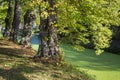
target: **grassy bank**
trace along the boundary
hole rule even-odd
[[[65,44],[61,45],[61,47],[64,52],[64,58],[68,63],[70,63],[75,66],[75,67],[81,71],[81,70],[87,72],[88,74],[92,76],[95,77],[96,80],[119,80],[120,79],[120,76],[119,76],[120,75],[120,64],[119,64],[120,55],[110,54],[110,53],[105,52],[99,56],[96,55],[95,53],[94,50],[90,50],[90,49],[85,49],[85,51],[82,52],[81,51],[77,51],[73,49],[71,46]],[[36,36],[32,37],[32,41],[31,42],[32,42],[32,46],[34,50],[37,51],[38,50],[38,44],[39,44],[39,42]],[[26,65],[34,67],[34,65],[36,65],[39,66],[41,68],[41,67],[45,67],[46,68],[44,65],[41,66],[41,64],[38,63],[36,64],[37,63],[31,62],[31,64],[26,64],[26,63],[24,63],[28,58],[27,59],[25,58],[23,59],[22,57],[20,61],[21,62],[21,60],[23,60],[22,64],[25,64]],[[43,70],[43,72],[45,72],[45,75],[49,75],[49,77],[46,76],[43,76],[43,79],[45,77],[49,78],[49,80],[51,79],[51,80],[54,80],[54,79],[60,79],[60,80],[63,79],[64,80],[64,78],[61,77],[60,78],[55,78],[50,76],[51,74],[47,74],[46,71]],[[66,73],[66,75],[74,72],[71,72],[71,66],[69,68],[66,68],[66,70],[63,70],[63,73],[64,73],[64,71],[66,72],[66,70],[70,72]],[[4,62],[7,61],[8,56],[6,59],[2,59],[2,57],[0,58],[1,60],[0,60],[2,62],[3,60]],[[27,77],[29,74],[33,75],[34,71],[32,72],[32,74],[31,73],[28,73]],[[0,56],[4,56],[4,54],[2,54],[2,52],[0,53]],[[22,74],[23,76],[23,73],[26,74],[26,71],[24,72],[24,69]],[[42,73],[39,73],[39,77],[40,75],[44,75]],[[16,63],[16,61],[13,61],[13,63]],[[1,66],[5,67],[3,66],[4,64],[1,64]],[[76,73],[78,72],[75,72],[74,74],[78,75]],[[60,69],[62,70],[61,68],[59,68],[59,71]],[[15,60],[18,60],[15,58]],[[33,66],[31,65],[34,64]],[[19,63],[19,61],[17,61]],[[25,67],[23,67],[25,69]],[[49,67],[47,67],[49,69]],[[35,73],[37,72],[35,71]],[[70,75],[68,77],[70,77]],[[29,60],[28,60],[29,63]],[[27,70],[27,67],[26,67]],[[59,72],[58,72],[59,75]],[[83,74],[85,75],[84,73]],[[63,75],[60,75],[63,76]],[[35,79],[32,79],[35,80]],[[2,51],[4,51],[2,50]],[[6,60],[4,61],[4,60]],[[8,64],[10,64],[8,63]],[[61,74],[61,72],[60,73]],[[36,76],[38,76],[36,75]],[[24,55],[23,55],[24,56]],[[9,61],[9,60],[8,60]],[[67,65],[66,65],[67,66]],[[22,66],[21,66],[22,67]],[[31,69],[30,69],[31,70]],[[53,70],[53,69],[52,69]],[[51,72],[50,72],[51,73]],[[21,74],[21,73],[20,73]],[[87,76],[87,75],[86,75]],[[68,78],[69,79],[69,78]],[[14,79],[15,80],[15,79]],[[29,79],[28,79],[29,80]],[[37,79],[36,80],[37,80]]]
[[[61,65],[57,65],[43,64],[39,62],[34,63],[32,58],[35,54],[35,52],[33,50],[29,49],[23,49],[22,47],[15,44],[9,41],[0,39],[0,80],[90,80],[90,78],[84,73],[79,71],[72,66],[68,64],[65,63]]]

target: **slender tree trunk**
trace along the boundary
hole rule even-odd
[[[5,28],[5,32],[4,30],[3,36],[9,38],[10,37],[10,33],[12,26],[13,13],[14,4],[14,0],[9,0],[9,3],[7,15],[5,19],[5,24],[6,22]]]
[[[36,20],[35,14],[33,10],[28,10],[24,16],[24,26],[22,35],[22,39],[20,43],[21,44],[25,47],[27,48],[31,47],[30,44],[30,40],[32,33],[32,28],[34,24],[35,18]]]
[[[54,0],[48,0],[48,3],[51,9],[52,10],[47,10],[49,14],[49,15],[46,19],[42,17],[39,19],[41,19],[40,22],[40,42],[41,42],[39,46],[38,53],[39,58],[44,62],[51,62],[49,61],[54,62],[60,62],[62,57],[62,55],[59,49],[59,46],[57,34],[57,26],[56,28],[57,21],[57,17],[56,13],[57,15],[56,9],[52,6],[54,6]],[[54,13],[56,14],[53,14]]]
[[[13,21],[11,35],[10,33],[11,37],[10,40],[11,40],[16,43],[17,43],[18,32],[19,26],[21,22],[21,16],[20,18],[21,14],[21,9],[20,2],[22,1],[18,0],[15,0],[15,6],[14,13],[14,17]]]

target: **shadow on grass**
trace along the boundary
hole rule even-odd
[[[12,57],[23,58],[23,56],[22,56],[24,52],[23,50],[19,49],[6,48],[0,47],[0,54],[7,55],[7,56]]]
[[[61,74],[61,71],[62,69],[61,68],[59,69],[60,68],[56,69],[56,70],[60,71],[60,72],[55,71],[55,69],[54,67],[54,70],[52,66],[52,68],[49,66],[44,65],[44,66],[41,64],[40,63],[36,65],[35,63],[35,66],[33,61],[32,63],[32,60],[27,59],[30,57],[25,58],[27,57],[23,55],[25,53],[24,50],[15,48],[16,49],[12,48],[11,49],[12,45],[11,47],[9,45],[9,48],[4,47],[0,47],[0,79],[3,78],[2,80],[40,80],[42,79],[38,76],[44,77],[48,77],[43,75],[46,74],[44,75],[48,75],[53,78],[55,78],[55,80],[57,80],[57,78],[62,78],[64,80],[78,80],[78,75],[77,78],[75,74],[75,76],[72,76],[68,73],[67,72],[65,76],[65,73],[62,72]],[[38,73],[37,75],[29,77],[31,76],[28,75],[33,75],[35,74]],[[81,74],[80,76],[79,74],[79,78],[82,78]],[[72,79],[72,78],[76,78],[77,79]],[[5,66],[6,64],[7,66],[7,67]],[[83,79],[86,80],[88,79]],[[10,66],[9,64],[10,62]],[[71,71],[71,68],[70,69]],[[41,75],[38,75],[39,74]],[[37,78],[34,78],[35,77]]]
[[[0,43],[0,45],[5,45],[9,46],[9,44],[7,43]]]
[[[8,80],[28,80],[28,79],[24,77],[21,73],[21,72],[16,69],[13,68],[8,70],[4,69],[1,69],[0,67],[0,77],[1,75],[3,79]]]
[[[24,52],[25,53],[24,51],[20,49],[4,48],[0,47],[0,80],[1,80],[2,77],[2,80],[36,80],[34,79],[29,79],[33,77],[29,77],[30,74],[34,74],[38,72],[38,73],[42,74],[41,73],[46,71],[47,73],[48,68],[41,66],[41,64],[37,65],[28,57],[27,56],[23,56]],[[35,77],[37,77],[36,75]]]
[[[85,51],[77,51],[75,50],[71,47],[67,45],[62,45],[62,48],[65,53],[65,59],[70,62],[74,65],[78,67],[79,69],[79,67],[85,69],[100,70],[101,72],[101,70],[105,71],[109,70],[107,71],[120,71],[120,66],[119,62],[120,56],[118,55],[107,53],[106,52],[98,56],[97,56],[93,50],[86,49]]]
[[[29,52],[28,54],[26,53],[30,51],[26,51],[22,49],[12,48],[12,46],[8,48],[4,47],[5,43],[4,45],[3,43],[3,47],[0,47],[0,80],[2,79],[3,80],[35,80],[38,78],[34,79],[29,79],[33,77],[29,77],[30,74],[34,74],[38,72],[39,72],[40,75],[43,71],[43,74],[46,70],[46,73],[49,68],[46,68],[42,66],[41,67],[39,63],[39,65],[34,65],[34,63],[30,57],[34,57],[30,55],[29,56]],[[35,77],[37,77],[36,75]]]
[[[10,69],[6,69],[0,68],[0,75],[3,79],[8,80],[32,80],[34,79],[30,79],[29,75],[23,75],[28,73],[29,74],[40,72],[42,72],[44,70],[45,72],[46,69],[36,66],[28,66],[25,64],[20,64],[16,66],[14,66]]]

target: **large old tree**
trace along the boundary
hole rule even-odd
[[[55,4],[54,0],[48,0],[48,2],[46,1],[42,1],[45,2],[48,4],[48,8],[47,6],[43,12],[41,9],[40,18],[40,34],[39,38],[40,36],[39,40],[40,38],[40,43],[37,56],[43,61],[45,62],[46,61],[51,62],[49,61],[60,62],[61,60],[61,56],[62,58],[61,53],[59,47],[58,39],[57,34],[57,26],[56,28],[57,20],[57,14],[56,16],[57,12],[55,11],[57,11],[54,5],[55,5]],[[45,15],[48,14],[47,16]],[[44,14],[45,13],[47,14]]]

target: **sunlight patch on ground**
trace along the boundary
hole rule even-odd
[[[95,80],[120,80],[120,65],[119,63],[120,55],[111,54],[106,52],[105,52],[99,56],[95,55],[95,52],[93,50],[87,49],[86,50],[82,52],[76,51],[68,46],[66,45],[62,45],[62,48],[65,53],[65,60],[71,63],[78,68],[78,69],[83,70],[88,73],[92,75],[97,79]]]

